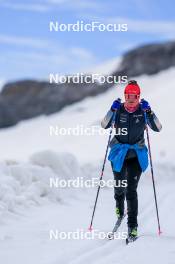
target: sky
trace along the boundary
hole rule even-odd
[[[22,79],[48,79],[50,73],[67,74],[86,71],[113,59],[123,55],[128,50],[143,44],[161,42],[175,39],[175,19],[174,14],[175,4],[173,0],[158,0],[160,1],[152,0],[110,0],[106,1],[102,0],[25,0],[0,0],[1,19],[0,28],[0,83]],[[49,32],[49,26],[50,21],[67,24],[82,21],[87,24],[95,21],[106,24],[109,23],[123,23],[128,25],[128,32],[100,32],[96,30],[95,32]]]

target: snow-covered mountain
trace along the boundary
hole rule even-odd
[[[80,176],[88,179],[99,176],[107,141],[108,135],[50,135],[50,128],[77,128],[77,124],[82,128],[95,126],[100,127],[100,122],[114,99],[123,96],[123,86],[117,86],[98,96],[87,98],[80,102],[65,108],[59,113],[47,117],[43,116],[29,121],[20,122],[16,127],[0,130],[1,161],[0,168],[0,210],[1,214],[0,227],[0,242],[1,246],[0,255],[1,263],[6,264],[26,263],[41,264],[54,264],[58,263],[73,264],[97,263],[102,264],[110,263],[131,264],[146,263],[173,264],[175,257],[175,237],[174,220],[175,214],[173,209],[175,203],[174,186],[174,174],[175,170],[174,155],[174,126],[173,117],[174,107],[173,102],[175,74],[175,67],[155,75],[149,76],[140,76],[137,80],[142,88],[142,97],[148,100],[159,118],[163,126],[161,133],[154,133],[150,131],[151,144],[154,163],[161,223],[163,234],[158,238],[155,209],[151,179],[149,169],[142,176],[139,186],[139,228],[140,238],[133,244],[126,247],[123,239],[109,241],[97,239],[90,240],[86,239],[49,240],[49,230],[72,231],[79,229],[87,230],[97,189],[76,188],[64,189],[50,188],[49,183],[50,178],[69,179],[75,179]],[[113,193],[112,188],[103,188],[101,191],[94,223],[94,228],[105,232],[110,231],[115,221]],[[107,179],[112,178],[112,173],[108,163],[103,176]],[[121,227],[121,232],[127,230],[125,221]]]

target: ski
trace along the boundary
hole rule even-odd
[[[108,235],[108,238],[109,240],[114,239],[114,234],[118,231],[118,227],[119,228],[121,224],[123,219],[125,218],[126,214],[122,215],[124,216],[118,218],[112,231],[112,233],[111,231]]]
[[[127,246],[130,242],[131,243],[135,242],[138,238],[139,237],[129,237],[127,238],[126,239],[126,244]]]

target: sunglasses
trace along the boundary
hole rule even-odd
[[[137,99],[141,96],[134,94],[125,94],[125,98],[128,99]]]

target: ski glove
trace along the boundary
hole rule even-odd
[[[112,111],[116,111],[120,109],[121,105],[121,100],[117,99],[119,100],[115,100],[112,105],[111,108]]]
[[[141,102],[141,106],[142,110],[147,112],[151,112],[151,108],[149,104],[146,100],[142,99]]]

